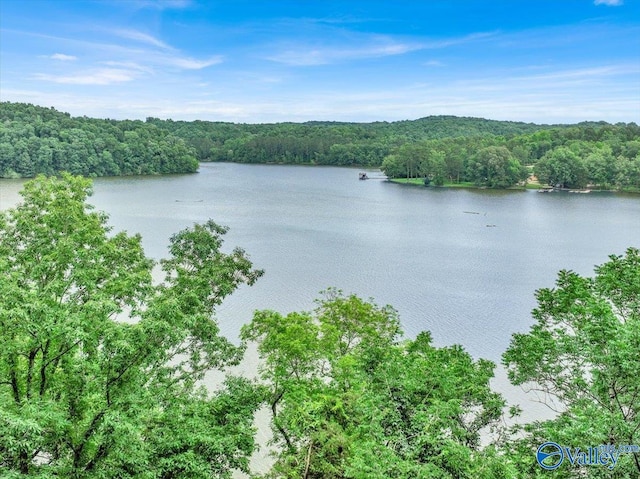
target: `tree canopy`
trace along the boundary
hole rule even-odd
[[[501,135],[420,140],[392,149],[384,159],[381,168],[390,178],[424,178],[426,184],[434,184],[470,182],[476,185],[497,188],[510,187],[524,180],[532,173],[536,175],[541,183],[564,188],[582,188],[586,186],[609,189],[640,189],[640,158],[638,154],[640,142],[640,129],[634,124],[620,124],[616,125],[583,123],[578,125],[555,127],[509,137]]]
[[[586,278],[566,269],[559,273],[555,288],[543,288],[536,293],[538,306],[533,313],[535,323],[527,334],[514,334],[510,347],[502,357],[512,383],[539,390],[550,406],[560,413],[555,419],[531,424],[526,427],[528,435],[523,439],[514,443],[513,448],[521,447],[528,452],[547,440],[565,445],[586,447],[604,444],[638,446],[640,442],[640,326],[640,250],[630,247],[624,256],[611,256],[609,262],[595,268],[595,278]],[[587,471],[568,467],[557,470],[557,477],[595,477],[628,478],[640,476],[640,452],[622,455],[613,471],[603,468],[590,467]],[[532,475],[541,469],[531,463],[522,471]]]
[[[200,382],[205,372],[239,363],[244,350],[220,335],[216,321],[212,319],[216,306],[242,283],[252,284],[260,275],[242,250],[221,251],[225,229],[210,221],[179,232],[171,238],[168,258],[159,264],[165,276],[161,285],[151,282],[152,261],[144,255],[139,236],[109,232],[104,214],[93,211],[86,201],[91,181],[66,174],[59,179],[39,177],[25,185],[22,204],[0,215],[0,426],[0,469],[5,477],[78,477],[195,478],[230,477],[232,468],[245,470],[254,447],[253,413],[261,402],[255,388],[245,379],[228,377],[224,386],[215,391],[205,391]]]
[[[474,361],[460,346],[435,348],[428,333],[422,333],[414,340],[399,342],[401,333],[397,313],[389,306],[381,307],[352,295],[346,296],[335,290],[328,290],[313,313],[294,313],[284,316],[272,311],[258,311],[252,322],[243,328],[243,338],[257,341],[263,363],[262,376],[269,391],[274,432],[279,449],[276,463],[269,477],[304,478],[413,478],[417,477],[450,478],[499,478],[514,472],[509,464],[496,455],[493,447],[480,447],[480,430],[496,424],[502,413],[504,400],[488,386],[495,365],[485,360]]]
[[[65,171],[73,174],[93,177],[98,176],[139,175],[180,173],[194,173],[198,167],[195,151],[180,138],[150,124],[140,121],[122,121],[91,119],[86,117],[76,118],[56,110],[26,104],[2,102],[0,106],[0,177],[33,177],[39,174],[52,175]]]

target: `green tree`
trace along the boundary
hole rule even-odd
[[[617,172],[616,180],[616,184],[621,187],[627,187],[640,188],[640,153],[634,158],[628,160],[621,156],[617,158],[615,163]]]
[[[488,146],[478,151],[473,157],[468,167],[468,175],[476,184],[481,185],[498,188],[505,188],[513,185],[527,178],[527,171],[511,153],[505,146]]]
[[[432,183],[438,186],[443,185],[445,180],[446,172],[445,156],[444,152],[437,150],[429,149],[422,159],[421,159],[419,167],[421,176],[425,177],[425,184],[429,184]]]
[[[220,335],[213,316],[216,306],[242,283],[252,284],[260,275],[240,248],[224,254],[221,250],[225,229],[210,221],[179,232],[170,239],[170,257],[159,264],[165,276],[162,284],[152,284],[151,270],[154,265],[143,253],[140,237],[109,233],[104,214],[93,211],[86,201],[91,181],[63,174],[61,179],[38,177],[25,185],[21,205],[0,215],[0,427],[0,468],[4,477],[28,476],[85,478],[98,477],[185,478],[230,477],[232,468],[245,469],[253,447],[252,416],[260,401],[254,387],[245,380],[229,378],[225,386],[210,394],[199,385],[206,371],[237,364],[244,351]]]
[[[505,458],[498,455],[493,447],[482,448],[480,444],[480,430],[496,424],[504,405],[502,398],[490,390],[489,381],[493,374],[493,364],[485,360],[474,361],[461,347],[435,348],[428,333],[422,333],[413,341],[399,342],[401,331],[396,311],[389,307],[381,307],[352,295],[347,296],[330,289],[313,313],[294,313],[284,316],[272,311],[257,312],[251,324],[243,327],[243,338],[257,341],[263,364],[261,375],[269,391],[275,441],[280,447],[276,463],[267,477],[332,479],[337,478],[494,478],[513,476],[515,471]]]
[[[584,163],[589,175],[589,182],[593,184],[608,187],[615,183],[616,171],[615,169],[616,163],[612,153],[611,148],[607,145],[605,145],[600,148],[595,148],[587,155],[586,155]]]
[[[381,169],[385,175],[386,175],[390,178],[399,178],[403,177],[406,173],[406,169],[403,162],[397,154],[392,154],[385,157],[382,163]]]
[[[581,158],[573,151],[569,147],[561,146],[547,153],[535,166],[535,174],[542,182],[552,186],[559,186],[565,188],[580,188],[586,186],[588,181],[588,172]]]
[[[537,446],[546,441],[583,448],[604,444],[623,445],[638,445],[640,441],[640,382],[637,377],[640,370],[640,251],[630,247],[624,256],[611,256],[608,262],[595,268],[595,277],[587,278],[570,271],[560,271],[555,288],[539,290],[536,295],[539,306],[533,311],[535,323],[527,334],[515,334],[503,360],[513,384],[518,385],[526,384],[543,392],[549,403],[560,412],[554,420],[534,423],[527,428],[530,436],[516,444],[531,458]],[[640,476],[640,453],[622,455],[613,472],[601,467],[580,468],[560,467],[554,477],[603,477],[628,478]],[[523,474],[534,475],[539,469],[530,458]]]

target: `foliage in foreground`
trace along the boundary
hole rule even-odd
[[[229,477],[233,468],[245,469],[254,446],[252,416],[260,401],[254,387],[246,380],[228,377],[225,386],[210,394],[197,386],[205,371],[238,363],[244,351],[220,336],[217,324],[211,318],[216,306],[242,283],[251,284],[260,276],[241,249],[228,254],[220,250],[226,230],[211,221],[177,233],[170,241],[170,257],[160,263],[166,277],[160,286],[151,282],[152,261],[144,256],[139,237],[108,233],[105,215],[92,211],[86,200],[90,190],[90,181],[68,175],[56,180],[39,177],[25,185],[23,204],[0,215],[0,425],[0,467],[3,477],[33,476],[38,477],[202,478]]]
[[[484,360],[474,361],[460,346],[434,348],[426,331],[413,340],[399,342],[401,332],[395,310],[330,290],[313,313],[292,313],[286,316],[270,311],[257,312],[252,322],[243,328],[243,338],[256,341],[263,362],[262,377],[269,390],[275,443],[279,446],[276,462],[267,478],[485,478],[510,477],[605,478],[630,479],[640,476],[640,453],[621,454],[612,470],[602,465],[571,465],[568,457],[556,471],[545,471],[536,462],[536,448],[548,441],[584,451],[602,445],[637,446],[640,441],[640,250],[630,247],[624,256],[611,256],[608,262],[596,268],[595,278],[582,277],[571,271],[560,271],[556,288],[539,290],[533,316],[536,321],[528,334],[515,334],[503,360],[512,383],[539,390],[558,414],[554,419],[515,427],[510,435],[498,435],[499,442],[482,447],[480,437],[498,425],[505,403],[489,386],[494,364]]]
[[[336,290],[329,290],[313,313],[291,313],[285,317],[273,311],[257,311],[252,322],[243,328],[244,339],[257,341],[263,363],[262,376],[270,391],[273,428],[279,450],[276,463],[268,477],[305,478],[491,478],[508,477],[516,473],[492,447],[483,448],[480,444],[480,431],[496,425],[504,406],[504,400],[488,386],[495,365],[485,360],[474,361],[460,346],[441,348],[433,347],[429,333],[421,333],[414,341],[398,342],[401,332],[396,312],[390,307],[380,307],[354,296],[346,297]]]
[[[596,277],[586,278],[570,271],[560,271],[555,289],[540,289],[537,293],[538,306],[533,313],[535,323],[528,334],[514,334],[511,345],[502,357],[512,383],[538,389],[551,405],[560,412],[555,419],[528,425],[526,438],[511,444],[513,450],[533,454],[538,445],[547,441],[585,449],[603,444],[622,445],[640,445],[640,250],[630,247],[623,256],[611,256],[609,262],[595,268]],[[572,468],[564,465],[553,473],[545,472],[547,477],[576,478],[640,478],[640,454],[623,454],[612,472],[605,467]],[[522,461],[523,474],[532,477],[543,471],[534,463]]]

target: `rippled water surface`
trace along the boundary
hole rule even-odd
[[[358,182],[358,170],[337,168],[223,164],[204,164],[197,175],[96,179],[92,203],[109,213],[114,229],[142,233],[147,253],[156,258],[164,256],[170,235],[184,227],[210,218],[231,228],[225,245],[244,247],[256,266],[267,271],[254,287],[240,289],[218,310],[223,333],[236,338],[241,325],[250,320],[254,309],[274,309],[283,312],[311,309],[320,290],[333,286],[397,307],[407,336],[429,329],[438,345],[460,343],[475,356],[498,361],[513,332],[529,329],[536,288],[552,286],[558,270],[564,268],[591,275],[594,265],[606,262],[608,254],[622,254],[628,246],[640,246],[640,197],[604,193],[580,194],[539,194],[534,191],[508,191],[437,189],[403,186],[376,179]],[[0,209],[15,204],[21,181],[0,181]]]

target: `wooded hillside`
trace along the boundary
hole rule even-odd
[[[75,118],[51,108],[45,108],[28,104],[3,102],[0,106],[0,177],[32,177],[38,174],[52,175],[61,171],[87,176],[106,176],[184,173],[196,172],[198,165],[194,150],[183,141],[166,130],[141,121],[122,121],[94,119],[86,117]]]
[[[196,172],[199,161],[227,161],[245,163],[273,163],[379,167],[391,178],[424,178],[427,184],[471,182],[477,185],[498,188],[507,187],[524,180],[533,172],[546,184],[575,188],[593,185],[604,188],[625,189],[640,189],[640,128],[634,123],[585,122],[575,125],[544,125],[449,116],[433,116],[411,121],[360,123],[321,122],[260,124],[242,124],[202,121],[178,121],[149,118],[145,121],[96,119],[71,116],[53,109],[20,103],[0,103],[0,177],[30,177],[42,173],[49,175],[62,171],[89,176],[183,173]]]

